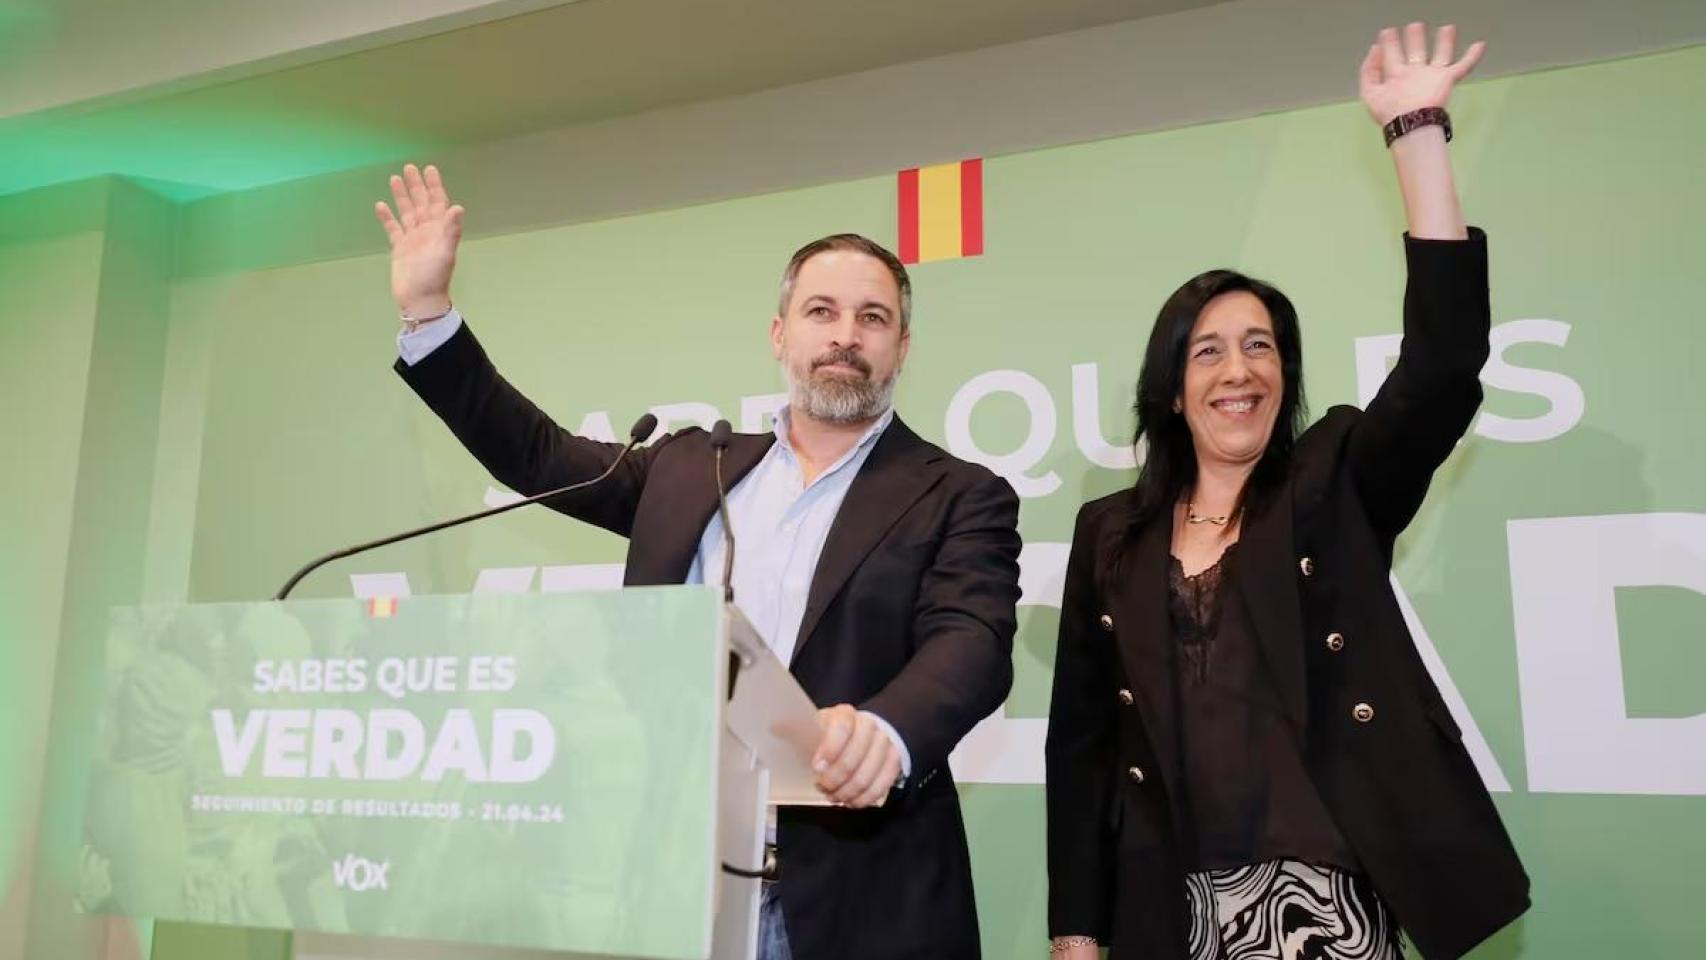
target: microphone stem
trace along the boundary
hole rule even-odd
[[[734,562],[735,541],[728,511],[722,468],[724,448],[719,446],[715,452],[714,466],[718,497],[718,510],[723,525],[725,553],[722,578],[725,603],[733,603],[732,571]]]
[[[571,484],[517,501],[474,513],[434,523],[430,525],[343,548],[310,561],[289,578],[272,599],[278,602],[286,599],[295,586],[310,573],[327,563],[383,546],[499,514],[545,500],[601,482],[614,472],[629,452],[641,441],[638,437],[630,440],[604,472],[592,479]]]

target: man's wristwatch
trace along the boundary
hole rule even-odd
[[[455,309],[453,304],[448,306],[444,312],[433,316],[417,318],[405,313],[400,314],[400,320],[403,325],[406,334],[413,334],[423,325],[443,318]]]

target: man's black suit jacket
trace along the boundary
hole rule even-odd
[[[909,748],[913,775],[879,810],[785,808],[778,824],[783,910],[794,956],[800,960],[978,957],[978,930],[965,834],[947,754],[975,724],[1002,704],[1011,686],[1018,580],[1017,497],[1006,481],[923,440],[896,418],[882,434],[846,495],[822,549],[790,667],[807,693],[822,707],[847,702],[890,722]],[[608,468],[621,446],[577,437],[557,425],[502,378],[466,325],[413,367],[398,361],[395,369],[496,479],[527,496],[594,476]],[[695,428],[667,436],[634,452],[604,484],[550,501],[552,508],[629,538],[626,585],[683,583],[717,501],[708,433]],[[757,464],[774,441],[773,435],[736,434],[724,458],[725,481],[732,486]]]

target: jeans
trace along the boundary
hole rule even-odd
[[[761,899],[757,940],[757,960],[791,960],[791,953],[782,914],[782,906],[776,883],[763,883],[761,890]]]

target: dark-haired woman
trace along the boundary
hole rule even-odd
[[[1230,271],[1214,270],[1188,281],[1161,307],[1137,386],[1137,434],[1148,451],[1135,488],[1086,505],[1079,514],[1067,574],[1046,753],[1051,953],[1063,960],[1094,958],[1100,945],[1116,960],[1398,960],[1400,926],[1427,960],[1460,956],[1527,908],[1528,880],[1451,717],[1415,650],[1388,579],[1395,539],[1420,507],[1432,474],[1469,426],[1482,397],[1477,375],[1488,354],[1489,314],[1485,236],[1464,225],[1447,153],[1449,93],[1480,57],[1480,43],[1454,61],[1454,29],[1440,29],[1430,58],[1424,26],[1384,31],[1362,65],[1361,96],[1387,135],[1406,209],[1409,277],[1401,358],[1366,411],[1340,406],[1305,431],[1299,322],[1290,301],[1274,287]]]

